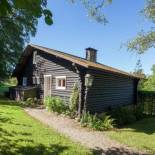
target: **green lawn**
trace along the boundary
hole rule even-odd
[[[36,120],[32,118],[25,113],[22,108],[14,104],[16,103],[5,99],[1,99],[0,102],[0,155],[60,155],[73,155],[77,154],[80,155],[85,155],[92,154],[91,151],[83,147],[79,144],[73,142],[68,138],[45,126]]]
[[[129,145],[127,146],[132,146],[138,148],[140,150],[146,150],[153,154],[155,154],[155,117],[151,117],[153,118],[146,118],[140,121],[126,127],[117,131],[108,131],[107,133],[111,138],[116,140],[120,142]]]

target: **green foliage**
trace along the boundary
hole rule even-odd
[[[47,2],[46,0],[4,0],[0,1],[0,50],[1,48],[0,57],[0,78],[4,78],[10,75],[20,56],[26,43],[29,41],[30,36],[35,36],[37,28],[38,20],[41,16],[45,16],[45,22],[49,25],[53,24],[52,23],[52,13],[46,8]]]
[[[65,136],[48,127],[44,125],[35,119],[27,115],[24,111],[20,106],[16,105],[14,101],[4,100],[5,99],[0,99],[0,154],[3,155],[77,155],[93,155],[89,149],[85,148],[78,143],[75,143]]]
[[[155,65],[153,65],[151,69],[152,70],[152,74],[147,77],[146,77],[140,81],[139,90],[146,91],[155,91]]]
[[[155,39],[155,32],[152,30],[146,33],[142,31],[139,33],[138,33],[137,37],[132,40],[128,42],[128,49],[130,50],[134,50],[138,52],[140,54],[144,53],[145,51],[152,47],[154,47]]]
[[[134,110],[134,114],[136,118],[136,120],[140,120],[144,118],[145,117],[144,112],[144,108],[143,104],[139,103],[135,108]]]
[[[138,101],[140,105],[142,105],[141,109],[142,108],[145,115],[155,115],[155,101],[154,103],[155,97],[155,91],[139,91],[138,94]]]
[[[100,117],[95,114],[96,115],[92,115],[88,112],[87,112],[83,114],[81,118],[80,122],[82,126],[91,128],[97,130],[103,131],[104,130],[108,130],[114,128],[114,120],[115,119],[111,118],[111,116],[104,114],[101,118],[101,114]]]
[[[39,104],[39,100],[36,98],[27,98],[26,101],[19,101],[19,104],[23,106],[35,107],[35,106]]]
[[[114,125],[115,119],[111,118],[111,116],[109,115],[104,114],[102,119],[100,120],[104,121],[102,123],[102,127],[105,131],[106,130],[114,128],[115,124]]]
[[[68,106],[58,97],[53,96],[49,96],[47,97],[46,97],[44,102],[47,109],[50,111],[56,112],[60,114],[61,113],[65,113],[66,111],[67,109],[68,111]]]
[[[136,121],[141,119],[145,117],[144,112],[143,105],[141,104],[137,104],[139,105],[135,105],[120,107],[118,107],[114,109],[110,112],[111,116],[116,120],[116,124],[119,126],[130,124],[136,122]]]
[[[120,142],[121,143],[125,144],[128,146],[136,148],[141,151],[146,152],[147,149],[147,153],[143,153],[153,155],[155,154],[155,121],[155,117],[148,117],[146,118],[145,118],[132,124],[126,126],[122,128],[115,130],[108,131],[106,132],[107,136],[110,136],[110,138],[114,139]]]
[[[107,24],[108,22],[108,21],[105,16],[104,13],[104,8],[108,5],[112,3],[112,0],[95,0],[97,1],[91,0],[80,0],[80,1],[86,9],[88,13],[89,16],[96,21],[100,23],[102,23]],[[69,0],[74,3],[76,2],[80,2],[76,0]]]
[[[147,50],[152,47],[155,47],[155,33],[154,28],[151,28],[150,31],[146,32],[142,31],[139,33],[138,34],[135,38],[128,42],[128,46],[127,44],[129,50],[133,50],[137,51],[137,53],[141,54],[145,52]],[[144,16],[148,19],[154,23],[155,21],[155,12],[154,5],[155,1],[153,0],[146,0],[146,4],[145,8],[141,11]]]
[[[153,22],[155,22],[155,11],[154,6],[155,0],[146,0],[146,5],[143,11],[142,11],[147,19],[149,19]]]
[[[17,79],[15,78],[10,78],[8,79],[7,79],[0,81],[0,86],[6,86],[7,87],[12,86],[16,86],[17,84]]]
[[[70,97],[69,106],[70,111],[75,114],[76,114],[78,106],[79,100],[79,91],[77,83],[76,83],[73,88],[72,93]]]

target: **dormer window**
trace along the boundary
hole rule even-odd
[[[33,54],[33,64],[36,64],[36,61],[37,51],[34,51]]]

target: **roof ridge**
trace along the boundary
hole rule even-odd
[[[43,46],[31,44],[28,44],[32,47],[37,48],[37,47],[43,49],[41,50],[45,50],[45,49],[49,51],[48,53],[53,52],[55,52],[60,55],[61,54],[62,54],[67,57],[67,56],[71,58],[72,59],[77,58],[75,59],[79,59],[76,61],[80,61],[79,64],[82,63],[81,65],[83,65],[83,66],[92,68],[104,70],[109,71],[120,74],[125,74],[123,75],[130,76],[136,78],[140,78],[140,77],[131,73],[126,72],[115,68],[98,62],[92,62],[84,58],[74,55],[72,55],[72,54],[57,50],[50,48],[45,47]],[[54,53],[50,53],[52,54]],[[73,59],[72,61],[74,61]]]

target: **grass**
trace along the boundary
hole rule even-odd
[[[120,129],[116,131],[108,131],[106,132],[111,138],[116,140],[129,146],[135,147],[136,148],[140,150],[146,150],[150,152],[151,154],[155,154],[155,117],[150,117],[152,118],[146,118],[142,120],[131,125],[129,125],[124,128]]]
[[[60,154],[61,155],[72,155],[76,154],[81,155],[87,155],[92,154],[91,151],[85,148],[79,144],[73,142],[68,138],[45,126],[36,120],[32,118],[25,113],[22,108],[18,106],[15,102],[7,100],[3,98],[0,101],[0,155],[56,155]]]
[[[8,92],[9,91],[9,87],[14,86],[16,86],[17,82],[15,78],[10,78],[12,79],[3,80],[5,81],[0,81],[0,96],[3,96],[5,92]]]
[[[17,105],[16,102],[11,101],[4,98],[2,96],[5,91],[9,89],[5,85],[0,87],[0,145],[0,155],[74,155],[72,154],[85,155],[94,154],[96,153],[85,148],[79,144],[73,142],[68,138],[45,126],[36,120],[27,115],[20,106]],[[151,118],[146,118],[140,121],[133,124],[117,130],[115,131],[107,131],[106,134],[113,139],[114,139],[129,146],[134,147],[140,150],[146,150],[155,155],[155,117]]]

